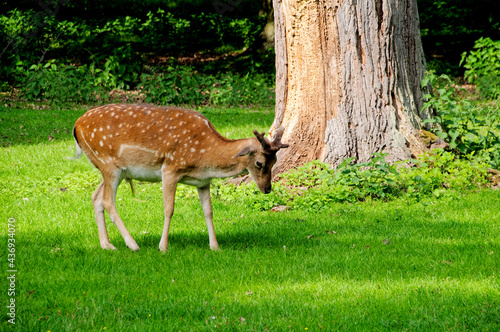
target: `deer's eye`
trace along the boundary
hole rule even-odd
[[[255,164],[258,169],[261,169],[263,166],[264,165],[260,162],[258,161],[257,160]]]

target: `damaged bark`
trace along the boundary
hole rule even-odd
[[[289,143],[290,147],[279,152],[275,175],[309,161],[318,159],[336,165],[340,164],[344,158],[354,157],[357,162],[368,161],[374,152],[389,152],[388,161],[404,160],[423,152],[426,148],[420,137],[421,120],[428,116],[422,112],[422,95],[420,84],[425,72],[425,61],[421,43],[416,0],[376,0],[359,2],[355,0],[274,0],[276,64],[276,116],[270,132],[281,126],[287,128],[282,141]]]

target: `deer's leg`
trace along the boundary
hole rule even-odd
[[[110,243],[105,223],[104,208],[102,202],[103,197],[103,193],[104,181],[102,181],[91,197],[94,208],[95,214],[96,223],[98,228],[100,244],[102,249],[117,249]]]
[[[119,176],[106,176],[103,174],[104,181],[103,182],[102,204],[109,214],[111,219],[118,229],[124,240],[128,248],[134,251],[139,250],[139,247],[126,228],[123,222],[119,216],[117,212],[116,205],[116,192],[121,180]]]
[[[162,171],[162,187],[164,203],[164,213],[165,215],[164,226],[161,239],[159,245],[159,251],[165,252],[168,248],[168,237],[171,219],[174,211],[175,198],[175,194],[178,181],[175,176],[174,176],[167,171]]]
[[[206,220],[209,238],[210,249],[214,250],[218,250],[219,246],[217,241],[213,224],[213,213],[211,204],[210,191],[210,184],[203,187],[198,188],[198,193],[204,214]]]

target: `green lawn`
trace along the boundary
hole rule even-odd
[[[2,106],[0,110],[2,146],[0,150],[0,208],[1,265],[5,276],[9,276],[8,247],[8,220],[15,220],[16,330],[23,331],[151,331],[236,330],[248,331],[391,330],[425,331],[460,330],[500,331],[500,191],[486,190],[466,193],[453,199],[426,200],[419,203],[403,201],[336,204],[314,214],[298,210],[278,213],[253,210],[241,200],[228,202],[215,197],[213,201],[216,231],[222,251],[209,251],[208,237],[201,207],[192,189],[184,187],[179,192],[166,255],[157,251],[163,225],[162,198],[159,184],[138,184],[135,198],[124,184],[118,191],[118,208],[122,218],[142,250],[134,253],[127,249],[115,226],[109,223],[110,240],[119,250],[107,251],[100,249],[90,196],[99,181],[99,175],[85,158],[70,160],[65,158],[74,154],[70,127],[85,110],[12,110]],[[274,116],[269,109],[201,109],[220,132],[232,138],[251,136],[251,129],[266,130]],[[12,330],[6,307],[12,297],[7,295],[8,283],[4,277],[2,301],[4,316],[0,330]]]

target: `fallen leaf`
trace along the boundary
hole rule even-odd
[[[314,235],[311,235],[307,236],[307,240],[308,239],[314,238]]]
[[[393,244],[390,240],[389,242],[389,238],[385,238],[387,239],[383,240],[383,244],[385,245],[389,245]]]
[[[245,322],[247,320],[245,318],[240,316],[239,319],[241,322]]]
[[[338,232],[332,231],[326,231],[326,233],[332,235],[330,234],[335,234]]]
[[[251,291],[247,292],[246,291],[245,295],[249,296],[253,295],[253,292]]]

